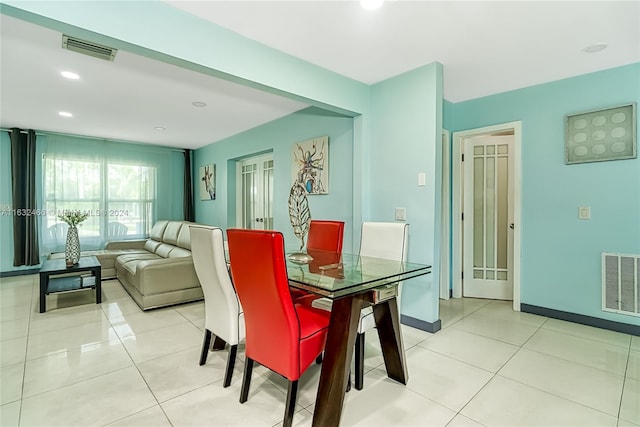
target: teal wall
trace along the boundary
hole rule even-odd
[[[443,100],[443,128],[449,130],[453,128],[453,112],[454,106],[455,104],[446,100]]]
[[[182,151],[171,148],[72,136],[51,134],[45,135],[37,130],[36,149],[36,187],[38,208],[42,209],[42,162],[43,154],[52,152],[90,158],[100,155],[113,161],[130,162],[152,165],[158,167],[157,180],[157,188],[156,219],[183,219],[183,186],[184,160]],[[13,221],[11,215],[1,215],[0,220],[0,271],[4,272],[35,268],[38,266],[13,267]],[[12,205],[10,143],[9,133],[2,131],[0,137],[0,205]],[[41,243],[40,248],[42,257],[47,256]],[[82,249],[99,249],[99,247],[91,247],[84,245]]]
[[[353,220],[352,206],[353,188],[353,172],[351,167],[353,160],[353,119],[328,112],[312,107],[201,148],[194,151],[194,187],[196,214],[196,222],[222,227],[223,229],[235,227],[235,164],[237,160],[267,152],[273,153],[274,162],[274,229],[284,232],[286,246],[297,248],[299,242],[293,233],[288,214],[288,198],[291,185],[292,149],[295,143],[322,136],[329,136],[329,195],[308,195],[311,214],[313,219],[329,219],[345,221],[344,249],[353,249],[353,239],[351,231]],[[197,201],[199,188],[198,171],[200,167],[212,163],[216,163],[216,201]]]
[[[365,196],[369,209],[368,220],[394,222],[395,207],[406,207],[406,221],[409,225],[409,240],[408,261],[433,265],[432,274],[408,281],[403,288],[402,309],[404,314],[429,322],[437,322],[439,289],[439,245],[440,227],[439,223],[440,201],[441,153],[440,136],[442,132],[442,65],[435,63],[392,78],[372,86],[372,143],[369,149],[369,191]],[[418,175],[421,171],[426,174],[426,186],[418,186]]]
[[[632,102],[640,103],[640,63],[630,65],[459,103],[452,105],[452,130],[465,130],[514,121],[522,121],[522,211],[521,302],[528,304],[626,323],[640,325],[640,318],[601,311],[601,251],[640,254],[640,159],[564,165],[564,115],[600,109]],[[591,206],[591,220],[578,220],[578,206]]]

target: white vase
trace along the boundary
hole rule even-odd
[[[80,256],[80,245],[77,227],[75,226],[68,226],[67,236],[65,250],[65,258],[67,265],[74,265],[78,263]]]

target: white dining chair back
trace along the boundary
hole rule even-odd
[[[404,223],[374,222],[364,222],[362,226],[361,235],[360,256],[367,256],[388,259],[398,261],[405,261],[408,247],[408,224]]]
[[[408,245],[408,224],[404,223],[374,222],[366,222],[362,224],[360,256],[382,258],[397,261],[406,261]],[[365,339],[365,332],[376,327],[372,307],[367,307],[362,310],[356,339],[355,362],[355,388],[360,391],[363,386]],[[398,282],[396,301],[399,313],[401,308],[402,282]]]
[[[369,257],[382,258],[397,261],[406,261],[408,246],[408,224],[404,223],[376,222],[363,222],[361,230],[361,241],[359,255],[363,257]],[[363,386],[364,364],[365,332],[376,327],[372,307],[365,307],[361,312],[356,339],[355,352],[355,388],[361,390]],[[329,298],[320,298],[312,302],[313,307],[331,311],[332,302]],[[398,281],[398,294],[396,299],[398,308],[400,312],[402,283]],[[365,258],[359,262],[367,262]]]
[[[245,329],[243,311],[232,283],[226,261],[224,243],[224,234],[221,228],[201,225],[190,225],[190,236],[192,257],[197,276],[203,289],[205,310],[205,334],[200,361],[200,365],[204,365],[211,346],[212,333],[215,337],[213,349],[222,349],[224,344],[221,340],[230,345],[224,384],[224,388],[230,384],[238,345],[245,337]]]

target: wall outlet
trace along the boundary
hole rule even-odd
[[[582,206],[580,207],[579,208],[579,213],[578,218],[583,220],[587,220],[590,219],[590,207],[588,206]]]
[[[395,220],[400,221],[405,221],[406,219],[406,208],[395,208]]]

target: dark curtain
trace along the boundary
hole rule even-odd
[[[36,265],[40,263],[39,254],[37,226],[36,195],[35,177],[36,137],[35,131],[31,130],[25,132],[13,127],[9,132],[11,143],[12,189],[13,204],[14,266],[31,265]]]
[[[195,221],[195,217],[193,197],[193,186],[191,166],[191,150],[187,148],[184,152],[185,163],[184,170],[184,193],[183,202],[184,216],[184,220],[189,221]]]

